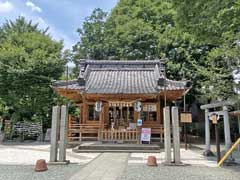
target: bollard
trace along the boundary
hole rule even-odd
[[[157,160],[155,156],[148,156],[147,165],[150,166],[157,166]]]
[[[46,162],[44,159],[41,159],[37,160],[35,167],[35,169],[33,169],[37,172],[40,172],[48,170]]]

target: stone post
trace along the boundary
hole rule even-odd
[[[181,163],[180,154],[180,141],[179,124],[179,120],[178,107],[174,106],[176,107],[172,107],[172,120],[173,134],[173,138],[174,154],[174,163],[179,164]]]
[[[57,162],[58,146],[58,142],[59,126],[60,111],[60,107],[58,106],[54,106],[52,109],[52,117],[51,134],[51,139],[50,156],[50,162]]]
[[[67,106],[63,105],[62,107],[61,105],[61,113],[60,130],[60,135],[59,152],[59,161],[62,162],[66,162],[66,154],[67,138],[67,132],[68,116],[68,111]]]
[[[171,140],[170,123],[170,107],[166,107],[163,109],[164,115],[164,140],[165,156],[165,162],[166,164],[170,164],[171,162]]]
[[[205,149],[203,153],[204,156],[211,156],[214,154],[211,152],[210,145],[210,124],[208,114],[209,110],[207,109],[205,109]]]
[[[224,123],[224,128],[225,144],[225,151],[228,151],[229,150],[231,146],[231,142],[230,129],[229,119],[228,108],[225,106],[223,106]]]

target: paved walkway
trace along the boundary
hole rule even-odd
[[[71,180],[115,180],[119,178],[122,174],[127,166],[128,158],[128,153],[103,153],[91,162],[84,167],[77,173],[73,175],[70,179]]]

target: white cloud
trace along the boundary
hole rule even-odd
[[[0,13],[5,13],[10,12],[14,9],[14,5],[8,1],[4,1],[6,2],[0,2]]]
[[[25,3],[27,7],[30,7],[32,11],[36,11],[40,13],[41,11],[42,13],[42,9],[34,4],[33,2],[29,1],[28,1]]]

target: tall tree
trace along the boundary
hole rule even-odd
[[[215,100],[220,99],[226,99],[235,94],[234,89],[235,84],[233,80],[233,70],[239,70],[240,65],[239,62],[239,34],[240,21],[238,17],[240,13],[240,6],[239,1],[235,1],[229,0],[221,1],[209,0],[211,1],[201,0],[186,1],[188,0],[179,1],[173,0],[174,6],[177,12],[176,21],[178,25],[182,30],[192,34],[195,39],[195,43],[208,45],[209,49],[209,52],[204,60],[198,69],[198,73],[204,77],[205,81],[202,82],[202,93]]]
[[[62,56],[61,50],[63,46],[62,42],[58,42],[51,39],[50,35],[47,34],[47,30],[42,30],[38,28],[38,24],[34,24],[30,21],[28,22],[24,17],[20,17],[13,21],[8,21],[4,24],[2,26],[0,30],[0,98],[10,110],[11,116],[12,119],[17,121],[25,119],[30,120],[34,117],[38,117],[41,119],[45,120],[48,113],[49,113],[49,109],[54,99],[54,94],[52,88],[50,87],[52,79],[58,79],[64,71],[64,66],[66,62]]]
[[[100,36],[97,30],[99,26],[96,26],[95,21],[92,22],[86,21],[82,28],[86,34],[91,34],[91,36],[80,36],[80,40],[77,44],[78,49],[75,49],[75,58],[77,62],[83,54],[81,49],[90,51],[91,52],[99,52],[94,49],[95,46],[102,47],[101,56],[93,57],[95,56],[90,56],[90,58],[97,59],[125,59],[129,60],[142,59],[155,59],[167,57],[169,59],[167,63],[167,73],[169,77],[180,80],[184,76],[188,79],[195,80],[199,78],[195,73],[196,63],[201,56],[199,52],[203,52],[205,51],[204,47],[194,45],[190,33],[182,33],[175,25],[175,15],[176,13],[171,2],[164,0],[121,0],[106,19],[106,21],[102,23],[102,17],[101,20],[102,30]],[[94,44],[85,43],[85,37]],[[100,39],[97,43],[91,39]],[[95,10],[90,17],[95,17]],[[194,86],[198,86],[197,82]],[[83,58],[87,57],[85,54]]]
[[[92,12],[91,16],[90,16],[86,18],[82,28],[78,28],[77,31],[78,32],[81,39],[73,48],[76,53],[76,57],[81,59],[81,58],[102,59],[104,58],[104,51],[105,53],[103,39],[104,41],[104,27],[107,14],[107,13],[102,10],[98,8]]]
[[[116,6],[104,21],[105,17],[101,18],[101,31],[97,31],[99,28],[94,21],[85,21],[89,26],[83,26],[84,34],[81,34],[77,49],[75,53],[83,58],[104,59],[146,59],[167,58],[167,74],[169,78],[180,80],[184,77],[193,81],[192,97],[202,97],[209,100],[226,99],[230,97],[234,93],[233,89],[234,85],[232,73],[237,67],[239,47],[239,18],[237,18],[239,13],[239,3],[236,1],[195,0],[191,1],[185,0],[181,1],[173,0],[120,0]],[[85,53],[87,49],[92,56],[88,56],[81,52],[82,48]],[[95,47],[101,47],[101,55],[99,52]],[[87,38],[90,43],[85,43],[85,36]],[[96,18],[94,11],[91,17]],[[98,39],[97,43],[94,39]]]

